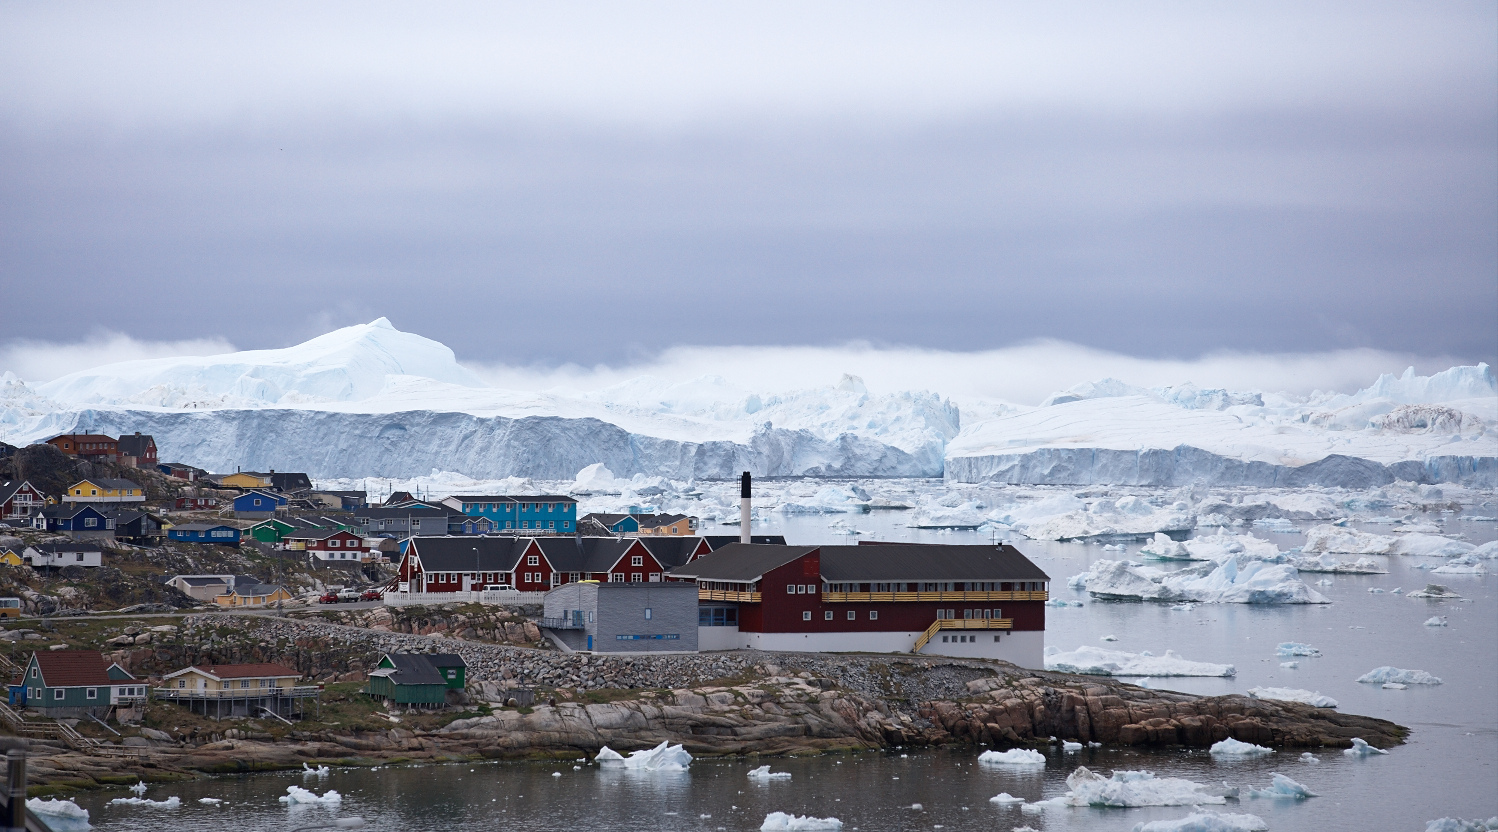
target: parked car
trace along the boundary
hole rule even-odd
[[[377,601],[382,599],[382,591],[375,589],[364,591],[360,597],[361,601]]]
[[[350,588],[341,589],[337,594],[337,599],[341,602],[358,602],[361,598],[361,594],[359,590]]]
[[[330,592],[323,595],[318,598],[318,603],[327,604],[335,604],[341,602],[338,593]]]
[[[497,591],[510,592],[514,591],[514,586],[502,584],[490,584],[483,587],[483,591]]]

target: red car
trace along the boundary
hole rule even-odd
[[[318,598],[318,603],[327,604],[334,604],[339,603],[339,598],[336,592],[330,592],[323,595]]]
[[[382,597],[382,593],[380,590],[372,589],[363,592],[360,598],[363,601],[379,601]]]

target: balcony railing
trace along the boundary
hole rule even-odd
[[[937,634],[943,630],[1013,630],[1013,619],[982,618],[976,619],[955,619],[939,618],[918,638],[912,652],[918,652]]]
[[[154,688],[153,695],[158,699],[215,700],[276,697],[287,698],[316,698],[322,690],[317,686],[295,686],[289,688],[283,687],[251,688],[219,690],[203,690],[187,688]]]
[[[699,589],[699,601],[709,601],[751,603],[761,603],[761,593],[757,592],[718,590]]]
[[[926,592],[822,592],[822,600],[827,603],[876,602],[952,602],[956,603],[992,601],[1048,601],[1048,591],[930,591]]]
[[[549,618],[542,618],[539,625],[544,628],[554,629],[577,630],[585,629],[585,624],[581,621],[571,617]]]

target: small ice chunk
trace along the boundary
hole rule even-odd
[[[924,811],[923,805],[919,803],[913,803],[909,808],[915,811]]]
[[[1276,646],[1276,655],[1282,657],[1317,657],[1322,655],[1320,650],[1308,644],[1295,642],[1284,642]]]
[[[680,744],[673,746],[664,741],[654,748],[634,751],[626,758],[606,746],[601,748],[595,758],[595,762],[602,766],[617,766],[635,770],[660,771],[682,771],[687,769],[693,758]]]
[[[278,801],[289,805],[308,804],[337,805],[341,803],[342,799],[341,795],[335,790],[330,790],[319,797],[315,792],[293,785],[287,787],[287,795],[281,796]]]
[[[1115,642],[1119,639],[1114,635],[1110,634],[1108,635],[1100,636],[1100,640],[1107,642]]]
[[[1318,796],[1317,793],[1312,792],[1305,786],[1282,774],[1274,773],[1270,785],[1262,789],[1250,787],[1249,796],[1253,798],[1301,799]]]
[[[1011,749],[1003,751],[983,751],[978,758],[979,762],[986,765],[992,765],[1022,767],[1043,767],[1046,762],[1045,756],[1039,752],[1029,749]]]
[[[321,765],[315,768],[308,765],[305,761],[303,764],[303,777],[313,776],[321,778],[329,776],[330,772],[329,766]]]
[[[92,828],[89,822],[89,812],[70,800],[31,798],[26,801],[26,808],[40,817],[53,832],[81,832]]]
[[[1318,757],[1309,752],[1303,752],[1300,756],[1300,760],[1305,763],[1312,764],[1319,764],[1320,761]]]
[[[1063,747],[1063,751],[1068,753],[1081,751],[1084,746],[1080,742],[1063,741],[1062,745]]]
[[[1436,584],[1428,584],[1424,589],[1408,593],[1405,597],[1412,598],[1432,599],[1439,600],[1456,600],[1462,597],[1444,585]]]
[[[1358,682],[1379,684],[1392,683],[1424,685],[1441,685],[1444,681],[1423,670],[1411,670],[1401,669],[1390,666],[1382,666],[1370,671],[1357,679]]]
[[[221,799],[209,797],[205,797],[198,800],[199,804],[212,805],[218,805],[223,802]]]
[[[1424,626],[1431,627],[1448,627],[1448,618],[1445,616],[1434,616],[1424,621]]]
[[[749,779],[758,781],[781,780],[791,779],[792,775],[788,772],[772,772],[769,765],[765,765],[749,771],[747,775]]]
[[[1296,669],[1300,666],[1298,661],[1289,661],[1280,663],[1280,667],[1288,669]]]
[[[562,773],[558,771],[554,771],[551,776],[556,777],[561,777]]]
[[[843,826],[842,822],[835,817],[819,818],[808,816],[800,816],[779,812],[774,812],[767,815],[760,828],[761,832],[810,832],[824,830],[841,830]]]
[[[1212,745],[1209,750],[1210,754],[1215,757],[1242,758],[1261,756],[1276,753],[1271,749],[1251,743],[1246,743],[1232,738],[1228,738]]]
[[[172,796],[166,799],[158,801],[140,797],[116,798],[110,801],[110,805],[127,805],[169,809],[179,808],[181,804],[180,797]]]
[[[1025,799],[1013,796],[1005,792],[1003,792],[991,798],[989,802],[997,804],[1004,805],[1020,804],[1025,803]]]
[[[1371,755],[1385,755],[1390,752],[1372,746],[1360,738],[1352,738],[1352,747],[1344,750],[1343,754],[1350,757],[1365,758]]]
[[[138,796],[144,794],[147,790],[147,786],[143,781],[139,781],[128,789]]]
[[[1249,814],[1221,813],[1210,811],[1198,811],[1176,820],[1162,820],[1139,823],[1133,827],[1133,832],[1262,832],[1269,829],[1268,824],[1260,817]]]
[[[1220,789],[1214,789],[1182,778],[1156,777],[1153,772],[1138,770],[1116,770],[1106,778],[1083,767],[1078,767],[1065,780],[1070,791],[1060,797],[1027,805],[1021,808],[1028,812],[1030,806],[1058,805],[1065,806],[1128,807],[1157,806],[1191,806],[1205,804],[1224,804],[1229,795]]]
[[[1382,689],[1395,690],[1404,690],[1408,689],[1408,685],[1406,684],[1395,682],[1386,682],[1381,687]]]
[[[1250,696],[1255,698],[1304,703],[1319,708],[1335,708],[1339,705],[1336,700],[1316,692],[1300,689],[1276,687],[1254,687],[1247,691]]]

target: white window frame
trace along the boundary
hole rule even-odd
[[[643,566],[643,556],[637,555],[631,557],[631,566],[637,566],[635,567]]]
[[[803,611],[802,618],[803,621],[808,621],[812,620],[811,617],[811,611]]]
[[[86,689],[86,699],[92,700],[96,700],[98,697],[98,689],[93,687]]]
[[[824,613],[824,620],[829,621],[834,620],[834,613],[830,610],[826,610]]]
[[[878,610],[869,610],[869,620],[878,620]]]

